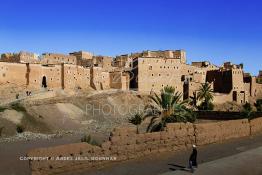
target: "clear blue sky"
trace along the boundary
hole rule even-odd
[[[186,49],[189,62],[199,60],[208,60],[218,65],[222,64],[225,61],[229,60],[235,63],[244,63],[246,71],[257,75],[259,69],[262,69],[262,0],[2,0],[0,4],[0,52],[13,52],[24,50],[40,53],[47,52],[56,52],[67,53],[73,51],[83,50],[90,51],[96,54],[108,55],[112,56],[127,53],[144,50],[175,49]]]

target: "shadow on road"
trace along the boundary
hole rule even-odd
[[[191,170],[187,169],[187,167],[179,165],[173,164],[168,164],[169,166],[173,166],[169,168],[169,170],[174,171],[180,170],[181,171],[185,171],[189,172]]]

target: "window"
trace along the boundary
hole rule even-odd
[[[151,75],[154,76],[154,74]]]
[[[161,76],[161,74],[158,75]]]
[[[149,70],[152,70],[152,66],[149,66]]]

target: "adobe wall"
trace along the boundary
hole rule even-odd
[[[251,134],[254,135],[258,133],[262,132],[262,117],[258,118],[257,118],[250,121],[251,130]]]
[[[177,90],[175,91],[183,92],[183,85],[181,81],[181,76],[182,76],[181,72],[182,66],[179,59],[173,59],[153,58],[138,58],[138,91],[149,93],[152,91],[159,92],[163,87],[168,86],[166,85],[172,86]]]
[[[0,77],[1,75],[0,82],[3,83],[7,83],[7,82],[16,84],[19,86],[26,86],[30,87],[39,88],[42,86],[42,80],[45,75],[47,82],[47,86],[51,88],[61,88],[61,67],[60,65],[48,66],[43,66],[39,64],[26,64],[8,63],[0,62]]]
[[[90,86],[90,69],[81,67],[76,65],[71,65],[65,64],[64,67],[64,88],[67,89],[83,88],[83,89]]]
[[[262,98],[262,84],[256,83],[255,82],[254,89],[254,96],[257,100],[258,99]]]
[[[117,89],[128,90],[129,88],[129,74],[120,72],[110,72],[109,75],[110,84],[110,88]]]
[[[214,93],[213,96],[213,103],[216,104],[221,104],[226,102],[230,102],[233,101],[232,95],[231,91],[229,94],[221,93]]]
[[[29,157],[49,157],[50,160],[36,161],[30,161],[30,166],[33,175],[47,174],[57,174],[70,171],[75,171],[79,169],[88,168],[95,166],[100,166],[111,161],[67,161],[69,160],[61,161],[55,161],[56,158],[67,157],[87,157],[91,159],[91,157],[107,156],[116,157],[116,161],[122,161],[126,160],[140,157],[155,153],[169,151],[174,151],[182,149],[190,148],[194,142],[194,131],[193,124],[176,123],[174,124],[169,124],[165,131],[160,132],[140,134],[136,134],[136,128],[115,128],[109,140],[103,143],[101,147],[93,146],[86,143],[79,143],[59,146],[47,148],[42,148],[31,150],[28,154]]]
[[[116,161],[122,161],[142,157],[147,155],[169,151],[176,151],[191,148],[193,144],[202,145],[220,142],[233,138],[248,136],[251,134],[255,134],[262,131],[262,118],[252,120],[249,124],[247,119],[207,123],[200,123],[196,124],[188,123],[176,123],[168,124],[164,131],[151,133],[146,133],[136,134],[136,127],[115,128],[108,141],[102,143],[101,147],[90,145],[86,143],[79,143],[59,146],[46,148],[42,148],[31,150],[28,154],[29,157],[50,157],[50,160],[36,161],[30,161],[30,166],[33,175],[56,174],[73,171],[72,172],[82,169],[101,166],[112,161],[105,160],[95,161],[88,160],[60,161],[51,160],[53,158],[60,157],[70,157],[73,159],[76,157],[88,157],[90,160],[93,157],[116,157]]]
[[[85,68],[81,66],[70,64],[45,65],[37,64],[28,64],[14,63],[0,62],[0,83],[13,83],[17,85],[31,88],[41,88],[43,79],[45,76],[46,80],[47,88],[57,88],[72,89],[79,88],[83,89],[88,88],[91,86],[97,90],[101,90],[110,89],[110,79],[109,72],[104,71],[104,69],[100,67],[95,67],[91,69],[89,68]],[[121,77],[119,82],[125,82],[127,85],[126,79],[128,77]]]
[[[60,64],[60,63],[75,64],[76,66],[77,62],[77,58],[75,56],[71,55],[60,54],[54,53],[44,53],[43,56],[43,60],[42,58],[41,63],[46,64]]]
[[[251,135],[250,134],[250,127],[249,123],[247,119],[242,119],[244,120],[233,120],[217,122],[209,123],[205,123],[195,124],[196,144],[198,145],[202,145],[219,142],[233,138],[237,138],[247,136]]]
[[[26,64],[8,63],[4,62],[0,62],[0,83],[6,83],[8,82],[16,84],[19,86],[26,86],[27,82],[26,74],[27,72]]]
[[[46,81],[48,89],[49,88],[61,88],[61,65],[45,66],[43,66],[39,64],[29,64],[29,70],[30,68],[29,77],[29,86],[32,86],[38,88],[42,87],[42,81],[43,77],[46,77]]]

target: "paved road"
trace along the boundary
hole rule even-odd
[[[213,161],[205,163],[199,165],[198,169],[194,172],[194,175],[220,175],[224,174],[233,175],[262,175],[262,147],[261,147],[247,151],[231,156],[223,158]],[[168,172],[160,175],[188,175],[193,174],[187,169],[183,168],[175,166],[172,172]]]
[[[121,163],[121,164],[117,163],[112,165],[108,165],[100,169],[96,169],[90,170],[80,173],[74,173],[74,175],[87,175],[85,174],[92,175],[157,175],[162,174],[168,172],[173,172],[180,167],[185,167],[188,163],[188,159],[191,151],[181,151],[183,152],[171,153],[164,153],[148,157],[138,160],[132,160]],[[213,161],[219,159],[237,154],[253,149],[258,148],[262,146],[262,135],[253,137],[249,137],[238,139],[231,140],[221,144],[214,144],[203,146],[198,148],[198,161],[200,164]],[[249,158],[246,165],[250,165],[248,161],[252,162]],[[254,158],[253,162],[257,160]],[[240,166],[239,164],[235,166]],[[68,173],[67,175],[72,175]]]

